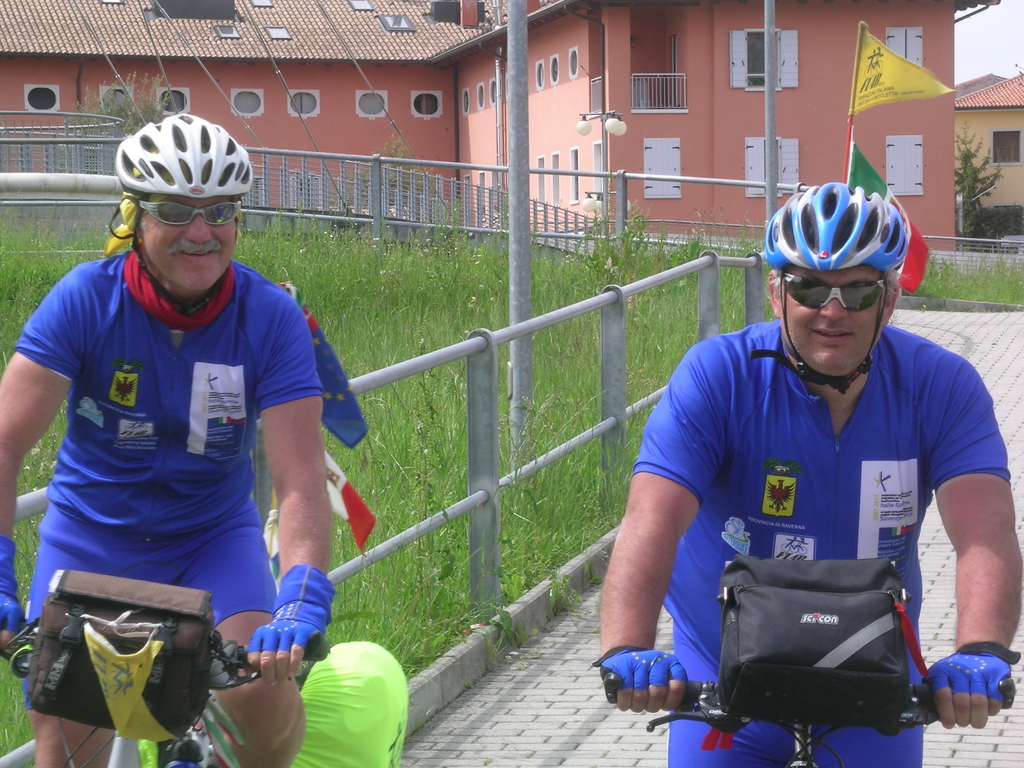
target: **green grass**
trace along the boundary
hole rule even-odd
[[[1024,305],[1024,260],[1000,259],[994,259],[983,267],[971,269],[948,262],[939,261],[930,263],[920,287],[915,295],[947,299],[972,300],[1018,305]]]
[[[386,242],[376,251],[369,242],[346,230],[311,231],[275,228],[243,235],[237,256],[275,281],[290,280],[299,286],[352,377],[463,340],[473,328],[502,329],[508,322],[508,263],[502,252],[473,246],[459,233],[446,233],[427,243]],[[465,366],[459,362],[360,396],[371,434],[352,452],[332,441],[331,451],[379,519],[370,547],[446,508],[466,495]],[[463,517],[339,586],[330,640],[373,640],[393,651],[411,676],[456,644],[480,617],[472,612],[468,597],[467,528]],[[598,440],[512,487],[501,494],[501,574],[506,604],[514,601],[617,524],[625,498],[627,471],[603,497]],[[527,432],[527,448],[535,455],[547,451],[599,421],[599,316],[595,313],[534,335],[535,394]],[[663,385],[696,335],[696,276],[630,298],[627,313],[628,400],[635,401]],[[649,246],[630,238],[626,253],[599,243],[591,256],[536,255],[533,264],[533,312],[537,315],[592,296],[610,283],[625,284],[695,258],[706,246],[699,241],[671,249]],[[88,249],[103,243],[101,234],[59,244],[52,234],[22,230],[0,230],[0,352],[9,356],[22,324],[51,285],[76,262],[91,257],[59,255],[62,250]],[[0,673],[0,755],[30,738],[14,679]],[[948,278],[959,287],[971,285],[969,298],[1020,303],[1020,269]],[[19,480],[19,494],[48,484],[64,423],[60,418],[29,458]],[[725,269],[722,276],[722,330],[739,329],[743,321],[741,270]],[[26,587],[37,539],[37,518],[17,525],[19,580]],[[339,521],[332,560],[335,566],[358,554],[346,528]],[[629,424],[626,470],[637,450],[645,413]],[[507,412],[503,415],[502,474],[510,470]],[[947,291],[936,270],[927,277],[926,288]],[[1015,279],[1017,299],[992,298]],[[751,243],[744,243],[729,255],[745,255]],[[499,364],[504,371],[509,349],[501,348]]]

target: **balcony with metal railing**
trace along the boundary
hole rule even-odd
[[[687,102],[687,82],[685,73],[633,73],[631,77],[631,111],[635,113],[656,112],[680,113],[688,111]]]

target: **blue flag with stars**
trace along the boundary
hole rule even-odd
[[[297,301],[304,313],[311,332],[315,350],[317,371],[323,390],[323,406],[322,423],[337,439],[350,448],[354,448],[367,433],[368,429],[355,396],[342,366],[327,340],[321,327],[293,285],[287,283],[282,285]]]

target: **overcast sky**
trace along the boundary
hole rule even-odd
[[[1024,68],[1024,0],[1003,0],[1000,4],[955,24],[955,83],[961,83],[990,73],[1006,77],[1018,76]],[[958,15],[966,16],[969,11]]]

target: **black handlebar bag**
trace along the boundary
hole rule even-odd
[[[141,701],[135,699],[135,707],[144,707],[142,733],[179,735],[197,720],[209,696],[213,618],[210,592],[131,579],[68,570],[62,572],[53,592],[45,599],[33,650],[29,659],[28,692],[32,707],[39,712],[105,728],[116,727],[129,738],[154,738],[126,733],[110,710],[114,686],[142,688]],[[150,651],[145,676],[137,680],[115,668],[119,660],[144,653],[148,643]],[[111,652],[97,666],[97,641]],[[96,669],[106,672],[102,683]]]
[[[724,709],[731,715],[793,724],[873,727],[884,732],[893,732],[908,695],[909,673],[903,607],[908,598],[903,582],[892,563],[886,559],[801,561],[766,560],[740,555],[727,565],[721,577],[722,645],[718,687]]]

